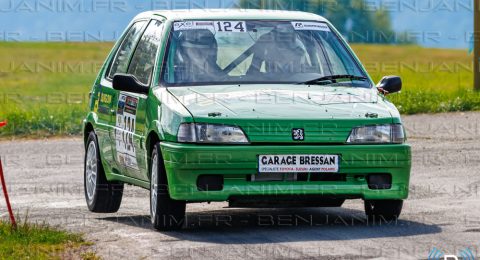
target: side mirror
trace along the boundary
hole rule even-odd
[[[400,92],[402,88],[402,81],[400,77],[396,76],[384,76],[380,82],[377,86],[378,89],[385,94],[390,94]]]
[[[139,82],[135,76],[127,74],[115,74],[114,76],[112,85],[115,90],[130,92],[140,94],[148,94],[149,90],[149,87]]]

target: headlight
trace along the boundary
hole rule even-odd
[[[192,123],[185,123],[180,125],[178,132],[178,142],[187,143],[217,143],[240,144],[244,144],[249,142],[245,135],[241,128],[234,126],[222,125],[214,124]]]
[[[405,137],[403,127],[401,124],[393,124],[389,125],[376,125],[354,128],[351,133],[346,143],[361,144],[371,144],[392,143],[399,144],[405,142]]]

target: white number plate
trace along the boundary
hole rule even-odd
[[[259,155],[259,173],[334,173],[339,171],[339,155]]]

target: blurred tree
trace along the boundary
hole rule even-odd
[[[364,0],[240,0],[240,5],[242,8],[261,9],[284,10],[293,10],[311,12],[321,15],[330,20],[337,28],[350,42],[365,43],[412,43],[400,34],[397,35],[392,28],[390,13],[386,10],[376,8]]]

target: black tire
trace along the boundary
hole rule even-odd
[[[334,199],[329,203],[332,203],[326,206],[328,207],[342,207],[342,206],[346,200],[344,199]]]
[[[365,208],[365,212],[368,218],[374,220],[378,221],[385,220],[394,220],[398,219],[401,213],[403,205],[403,200],[365,200],[364,203]]]
[[[84,171],[84,189],[86,202],[89,210],[96,213],[112,213],[117,212],[120,207],[122,199],[124,186],[123,183],[111,182],[107,181],[101,161],[97,137],[94,132],[90,132],[85,146]],[[87,169],[96,172],[96,176],[91,178],[95,180],[94,186],[92,185],[87,189],[88,182],[87,178]],[[87,162],[90,149],[95,150],[95,155],[93,156],[96,163],[96,168],[92,167],[92,164]]]
[[[160,145],[158,142],[153,149],[151,154],[150,167],[151,184],[150,193],[150,210],[151,220],[154,228],[160,231],[171,231],[181,229],[185,221],[186,206],[186,202],[171,199],[169,192],[168,183],[163,160],[161,156]],[[156,162],[157,166],[154,166],[154,162]],[[154,199],[156,199],[156,203],[154,203]]]

